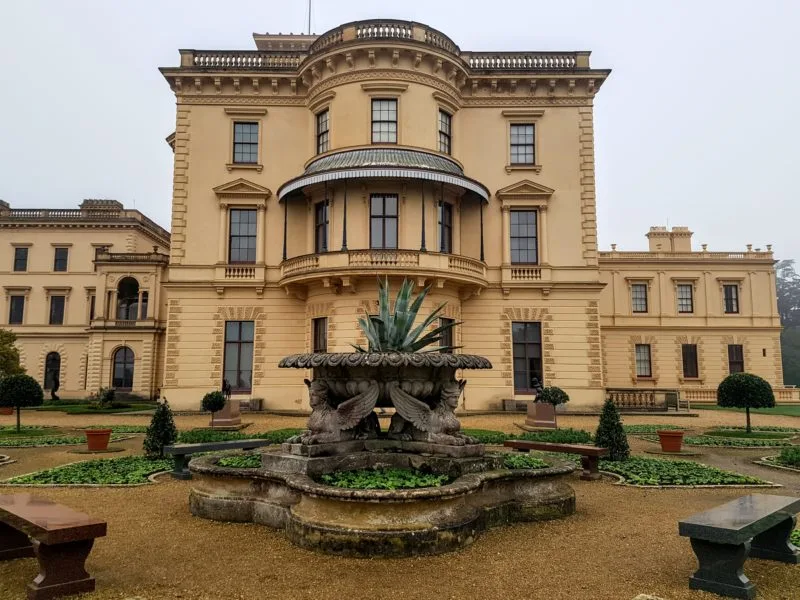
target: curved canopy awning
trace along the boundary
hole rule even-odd
[[[460,187],[479,198],[484,202],[488,202],[489,192],[487,188],[478,182],[465,176],[462,169],[457,163],[442,156],[418,150],[394,148],[367,148],[369,149],[347,150],[327,155],[310,163],[302,175],[287,182],[279,188],[277,195],[280,201],[290,197],[306,186],[333,181],[369,178],[376,179],[411,179],[438,182]]]

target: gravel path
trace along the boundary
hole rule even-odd
[[[681,518],[749,493],[743,489],[651,490],[613,486],[609,481],[583,482],[576,477],[570,480],[576,491],[578,512],[568,519],[544,523],[520,524],[487,532],[465,551],[434,557],[388,560],[353,560],[321,555],[295,548],[279,533],[257,525],[217,523],[191,517],[187,505],[189,483],[164,477],[158,485],[124,489],[43,489],[38,493],[109,521],[109,536],[98,540],[89,561],[89,570],[98,580],[98,591],[84,598],[116,600],[137,597],[148,600],[195,599],[199,600],[280,598],[285,599],[457,599],[628,600],[643,592],[669,600],[715,600],[719,596],[689,590],[687,578],[697,566],[687,539],[677,536],[677,522]],[[745,569],[765,600],[790,600],[800,597],[800,568],[752,559]],[[19,462],[0,467],[0,478],[86,458],[55,448],[2,450]],[[34,559],[0,562],[0,600],[23,598],[25,586],[37,573]],[[67,416],[51,413],[32,413],[23,418],[27,424],[146,424],[147,417],[101,416]],[[707,411],[699,418],[625,417],[626,422],[687,424],[697,428],[721,424],[741,424],[741,414]],[[764,456],[770,451],[720,451],[716,449],[699,459],[712,465],[726,461],[747,473],[752,455]],[[514,431],[524,415],[489,415],[463,418],[464,426]],[[253,431],[303,425],[303,417],[246,416]],[[597,417],[559,417],[559,426],[595,429]],[[799,476],[752,465],[753,474],[775,481],[780,477],[800,481]],[[758,416],[757,424],[800,426],[799,418]],[[176,417],[179,428],[207,425],[207,416]],[[139,451],[142,436],[119,443],[129,449],[125,454]],[[654,445],[632,438],[634,452]],[[0,493],[17,493],[21,489],[0,486]],[[788,494],[790,489],[763,490],[763,493]],[[800,488],[791,480],[792,494]]]

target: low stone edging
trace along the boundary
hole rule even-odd
[[[0,466],[11,464],[16,462],[16,460],[10,458],[10,456],[0,454]]]
[[[761,458],[752,462],[757,465],[766,466],[771,468],[789,471],[797,473],[800,473],[800,468],[797,468],[779,464],[773,460],[769,460],[777,458],[777,455],[774,455]]]
[[[784,486],[771,482],[767,482],[764,484],[711,484],[689,485],[645,485],[628,483],[624,476],[611,472],[600,470],[601,474],[608,476],[617,480],[612,485],[645,489],[726,489],[731,488],[736,489],[759,488],[779,488]]]

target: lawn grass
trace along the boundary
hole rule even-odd
[[[772,408],[754,409],[750,409],[751,414],[762,414],[766,415],[787,416],[800,417],[800,405],[779,405]],[[693,405],[691,410],[716,410],[737,412],[741,413],[745,413],[745,409],[722,407],[715,405]]]

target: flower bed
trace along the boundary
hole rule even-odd
[[[623,424],[623,428],[626,434],[654,434],[660,430],[685,430],[688,428],[671,424],[633,424],[627,425]]]
[[[261,455],[257,453],[244,453],[240,454],[222,457],[217,463],[218,466],[232,468],[255,469],[261,467]]]
[[[43,447],[67,445],[79,445],[86,444],[86,440],[85,436],[70,436],[64,435],[62,436],[46,436],[26,438],[0,438],[0,447],[10,448]],[[111,442],[129,439],[130,435],[116,434],[112,434],[111,438]]]
[[[114,433],[120,433],[133,434],[146,433],[147,429],[147,426],[139,425],[92,425],[90,426],[83,427],[79,429],[85,430],[106,429],[110,429]]]
[[[209,429],[196,429],[178,432],[178,443],[203,443],[238,440],[249,439],[266,439],[276,444],[283,443],[292,436],[302,433],[303,429],[293,428],[287,428],[261,432],[244,433],[237,431],[221,431]]]
[[[504,459],[504,467],[508,469],[540,469],[549,467],[550,465],[539,457],[526,454],[519,453],[517,454],[507,454]]]
[[[800,433],[800,428],[779,426],[752,426],[751,429],[754,432],[777,432]],[[714,428],[714,430],[723,431],[746,431],[746,426],[741,426],[726,425]]]
[[[352,471],[340,471],[320,476],[321,483],[336,487],[353,489],[374,490],[389,490],[434,487],[438,487],[448,482],[448,476],[425,473],[415,469],[389,468],[381,468],[377,469],[367,469]]]
[[[35,437],[52,435],[55,427],[46,426],[32,426],[26,425],[21,427],[18,433],[15,426],[4,426],[0,427],[0,438],[18,438]]]
[[[768,485],[768,482],[749,476],[723,470],[691,461],[681,460],[669,460],[639,457],[633,457],[620,463],[604,460],[600,460],[600,470],[620,475],[629,484],[645,486],[652,486],[741,485]]]
[[[481,443],[486,444],[497,444],[502,445],[510,436],[504,432],[491,430],[465,428],[461,430],[462,433],[476,439]]]
[[[728,430],[716,429],[705,432],[702,437],[720,437],[736,439],[748,439],[763,440],[788,439],[795,436],[793,432],[752,431],[751,433],[741,430]]]
[[[149,483],[149,476],[155,473],[172,470],[174,462],[170,459],[152,460],[139,456],[131,456],[118,458],[93,460],[61,466],[26,475],[14,477],[4,482],[9,484],[40,485],[132,485]]]
[[[754,439],[718,437],[701,435],[684,437],[683,445],[713,447],[746,448],[770,448],[792,446],[788,440]],[[641,435],[640,438],[655,443],[659,442],[658,436],[648,435]]]
[[[509,436],[509,439],[570,444],[582,444],[591,443],[593,437],[589,433],[583,430],[568,428],[530,432],[521,433],[523,434]]]

